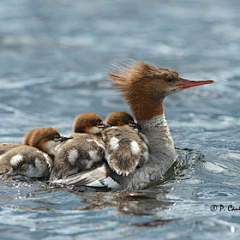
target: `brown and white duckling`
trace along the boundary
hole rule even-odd
[[[103,122],[102,118],[98,115],[93,113],[83,113],[78,115],[75,119],[73,126],[73,133],[69,134],[68,136],[73,138],[68,141],[63,143],[57,148],[55,156],[54,165],[50,176],[50,180],[55,180],[66,177],[73,174],[89,169],[104,158],[104,153],[105,149],[104,144],[102,140],[101,133],[103,129],[107,127]]]
[[[149,149],[147,145],[148,140],[143,134],[139,134],[134,128],[138,128],[139,130],[140,125],[134,122],[133,117],[129,114],[125,112],[120,112],[116,111],[109,114],[105,122],[113,127],[108,128],[103,131],[102,134],[105,145],[105,157],[111,169],[115,171],[118,175],[128,175],[134,171],[138,165],[140,167],[148,160],[149,154]]]
[[[39,178],[48,178],[52,167],[52,160],[50,156],[54,156],[54,149],[58,144],[70,138],[63,137],[59,135],[61,134],[55,129],[50,127],[41,128],[32,130],[25,135],[23,142],[23,144],[19,144],[9,149],[5,153],[0,156],[0,174],[2,177],[15,176],[38,179]]]

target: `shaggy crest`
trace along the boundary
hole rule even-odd
[[[117,70],[110,71],[108,75],[108,79],[111,80],[113,86],[120,90],[121,95],[128,105],[137,122],[151,118],[162,113],[162,108],[160,102],[160,98],[163,98],[165,90],[162,86],[160,79],[164,79],[171,72],[167,69],[159,67],[155,67],[140,61],[132,60],[130,63],[123,66],[117,65],[113,65]]]
[[[135,60],[131,60],[130,59],[129,64],[122,65],[118,65],[114,64],[113,65],[116,69],[117,70],[112,70],[108,73],[108,77],[107,78],[112,81],[112,85],[114,86],[121,91],[123,97],[127,100],[127,93],[131,88],[134,82],[135,83],[143,80],[146,78],[150,78],[152,79],[157,78],[163,73],[161,72],[165,70],[169,71],[167,69],[158,67],[155,67],[140,61]]]

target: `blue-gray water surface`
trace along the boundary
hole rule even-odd
[[[129,59],[135,59],[178,71],[183,77],[195,79],[215,79],[214,84],[193,88],[167,97],[164,103],[165,112],[178,152],[181,156],[169,174],[168,180],[145,190],[133,193],[93,192],[80,192],[67,188],[52,188],[43,182],[15,182],[11,180],[0,181],[0,227],[1,239],[7,240],[20,239],[68,240],[73,239],[204,239],[240,239],[240,109],[239,105],[240,97],[240,1],[236,0],[190,0],[168,1],[144,0],[120,1],[94,0],[90,1],[42,0],[1,0],[0,8],[0,142],[21,142],[25,133],[34,128],[49,126],[55,127],[63,134],[70,132],[75,116],[83,112],[96,112],[104,118],[112,111],[120,110],[129,111],[127,106],[106,79],[106,73],[113,62],[121,63]]]

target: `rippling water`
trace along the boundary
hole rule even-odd
[[[72,239],[239,239],[240,233],[239,189],[240,185],[240,116],[239,112],[240,86],[240,28],[240,2],[236,0],[216,0],[144,1],[140,0],[126,1],[76,1],[56,0],[52,1],[10,0],[0,2],[0,114],[1,118],[0,142],[20,142],[24,134],[32,128],[52,126],[64,133],[70,132],[74,117],[81,112],[96,112],[104,118],[113,110],[129,110],[117,93],[109,84],[105,77],[111,62],[123,62],[130,58],[139,60],[178,71],[187,78],[215,79],[216,83],[187,90],[168,97],[165,101],[165,111],[178,152],[181,157],[169,174],[169,179],[150,189],[134,193],[96,193],[78,192],[73,189],[51,188],[43,182],[22,183],[11,181],[0,181],[0,223],[1,239],[43,239],[47,240]]]

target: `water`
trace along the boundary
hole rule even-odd
[[[183,77],[198,79],[215,79],[216,83],[187,90],[168,97],[165,101],[165,112],[176,145],[181,158],[169,174],[168,180],[150,189],[134,193],[96,193],[78,192],[73,189],[53,188],[42,182],[22,183],[11,181],[1,181],[0,218],[1,239],[42,239],[46,240],[77,239],[239,239],[240,233],[239,189],[240,185],[240,125],[239,104],[240,94],[239,21],[240,2],[236,0],[225,1],[221,0],[139,1],[74,1],[58,0],[52,1],[10,0],[0,2],[0,113],[1,117],[0,142],[20,142],[24,134],[32,128],[51,126],[59,129],[62,134],[70,132],[74,117],[81,112],[96,112],[104,118],[112,111],[119,110],[129,111],[127,107],[105,78],[111,62],[124,62],[129,58],[143,61],[179,71]]]

